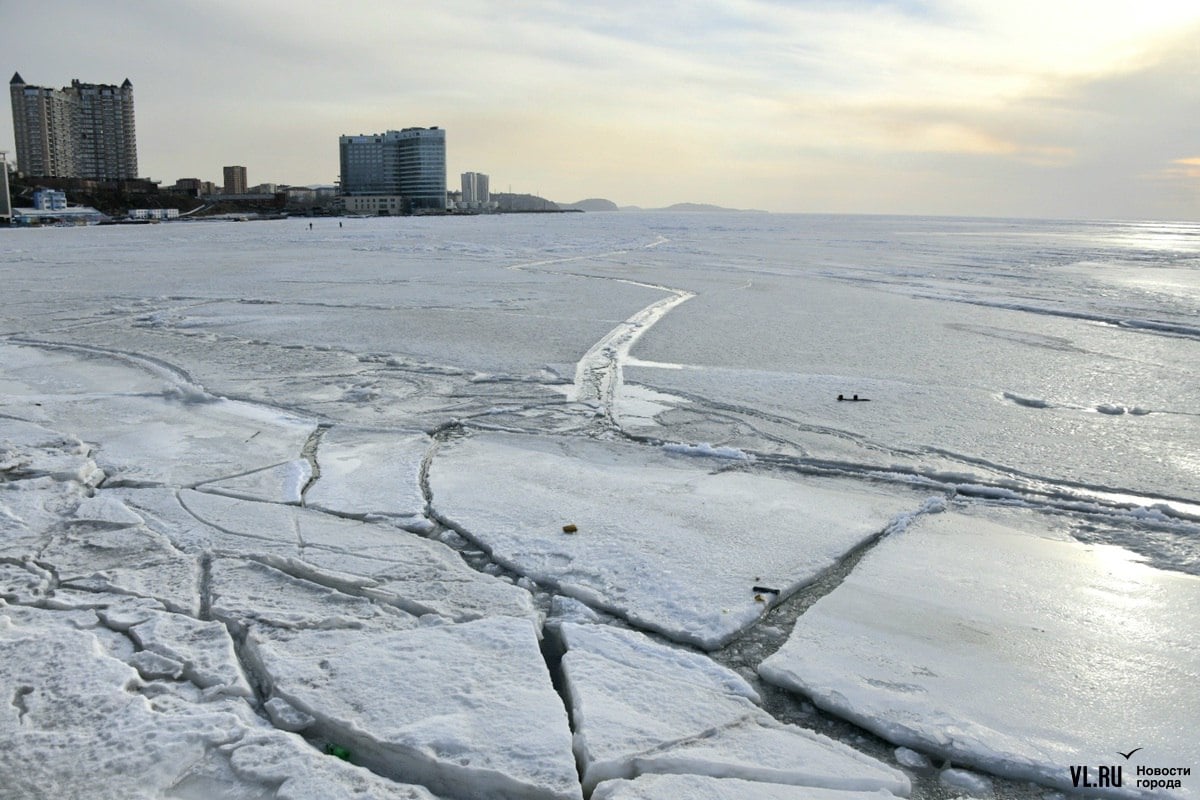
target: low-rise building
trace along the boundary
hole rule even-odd
[[[93,225],[102,222],[109,221],[109,217],[92,207],[78,206],[72,206],[60,209],[12,208],[12,225]]]
[[[64,191],[49,189],[38,189],[33,192],[33,201],[35,210],[46,211],[63,210],[67,208],[67,197]]]
[[[341,198],[344,204],[344,211],[349,214],[362,214],[376,216],[400,215],[405,212],[404,199],[401,195],[347,195]]]
[[[179,210],[174,208],[157,208],[153,209],[130,209],[128,212],[128,218],[134,220],[164,220],[177,219],[179,216]]]

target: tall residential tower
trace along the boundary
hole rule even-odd
[[[461,190],[463,207],[469,209],[479,209],[484,208],[490,203],[489,179],[488,175],[476,172],[466,172],[461,174]]]
[[[224,193],[233,195],[244,194],[247,192],[247,171],[245,166],[234,165],[223,167]]]
[[[57,89],[27,85],[18,72],[13,74],[10,86],[18,171],[26,175],[101,180],[125,180],[138,178],[133,88],[128,78],[119,86],[104,84],[88,84],[73,79],[71,86]]]

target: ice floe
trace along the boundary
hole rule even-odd
[[[320,468],[320,479],[306,492],[305,501],[307,506],[340,514],[357,516],[378,515],[398,518],[401,525],[417,525],[423,529],[425,500],[420,487],[421,463],[432,444],[430,437],[420,432],[386,432],[357,430],[336,425],[322,434],[316,457]]]
[[[1119,763],[1115,752],[1138,744],[1144,748],[1125,769],[1200,765],[1200,740],[1193,734],[1200,707],[1200,654],[1190,633],[1200,612],[1200,577],[1157,570],[1116,546],[1081,544],[1064,538],[1047,517],[990,510],[989,517],[953,511],[923,518],[867,555],[843,583],[799,618],[788,642],[758,668],[764,679],[806,694],[820,706],[852,720],[894,742],[996,774],[1071,789],[1070,765]],[[1183,782],[1195,792],[1194,777]]]
[[[311,465],[306,459],[294,459],[284,463],[232,477],[212,481],[202,485],[203,490],[225,494],[239,498],[269,502],[300,504],[303,498],[303,491],[313,478]]]
[[[351,760],[379,772],[458,797],[580,799],[580,788],[571,751],[571,733],[560,697],[554,692],[534,627],[525,619],[498,617],[455,625],[424,627],[366,637],[352,631],[289,631],[252,629],[247,640],[250,657],[274,695],[316,720],[312,729],[351,752]]]
[[[191,490],[174,494],[151,490],[130,490],[123,495],[136,505],[141,504],[179,548],[194,552],[211,551],[246,556],[292,576],[346,593],[371,597],[415,615],[434,614],[460,621],[501,614],[534,618],[536,614],[528,591],[471,569],[454,550],[441,543],[388,526],[369,524],[292,506],[254,502]],[[302,604],[294,610],[302,617],[314,610]]]
[[[135,670],[105,652],[92,633],[54,624],[38,625],[14,624],[0,606],[0,684],[10,690],[12,701],[0,705],[0,775],[4,775],[4,796],[24,800],[37,798],[81,796],[117,800],[134,797],[164,797],[192,766],[202,761],[211,750],[238,740],[244,726],[236,715],[200,704],[162,714],[138,689],[142,682]]]
[[[0,772],[5,800],[40,800],[47,797],[87,797],[91,800],[128,800],[132,798],[275,798],[279,800],[348,800],[369,797],[385,800],[437,800],[427,789],[383,777],[323,753],[306,741],[283,730],[303,722],[302,713],[267,703],[281,730],[273,729],[254,713],[244,696],[188,694],[183,664],[149,650],[132,651],[104,644],[124,637],[98,625],[92,612],[64,613],[6,607],[0,600],[0,685],[12,689],[11,702],[0,705]],[[127,622],[137,618],[140,611],[131,605],[125,614],[113,613]]]
[[[675,773],[822,788],[870,791],[882,789],[907,796],[910,781],[902,773],[821,734],[778,722],[756,704],[758,696],[742,677],[700,655],[655,643],[644,635],[607,626],[564,623],[558,628],[565,651],[561,663],[575,729],[575,750],[587,792],[608,779],[629,779],[645,773]]]
[[[201,688],[232,695],[248,696],[252,693],[234,650],[234,644],[224,625],[219,622],[197,620],[184,615],[154,611],[147,620],[131,627],[128,632],[140,648],[182,663],[184,676]]]
[[[882,532],[893,518],[918,506],[915,496],[899,491],[818,479],[797,479],[721,470],[729,459],[681,456],[642,447],[572,438],[483,434],[453,441],[439,449],[428,472],[434,512],[471,536],[507,567],[583,601],[618,614],[639,625],[711,650],[760,618],[772,596],[784,597],[811,581],[857,545]],[[754,592],[756,584],[780,590],[777,596]],[[564,533],[565,525],[575,525],[578,532]]]
[[[370,628],[393,629],[415,626],[415,618],[388,605],[375,603],[365,598],[289,574],[262,563],[229,558],[214,558],[210,566],[211,615],[240,630],[255,622],[278,628]]]

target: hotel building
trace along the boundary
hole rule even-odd
[[[446,164],[445,131],[437,127],[391,130],[381,134],[345,136],[339,137],[340,183],[347,210],[363,213],[424,213],[446,211]]]

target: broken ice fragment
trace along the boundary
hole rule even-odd
[[[273,697],[263,705],[273,724],[282,730],[293,732],[301,731],[312,725],[315,721],[314,717],[296,708],[281,697]]]

